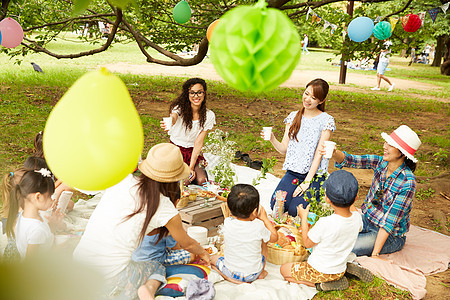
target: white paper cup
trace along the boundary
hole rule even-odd
[[[172,117],[164,117],[163,120],[165,126],[167,130],[171,130],[170,129],[172,125]]]
[[[264,139],[265,140],[270,140],[272,131],[272,127],[263,127]]]
[[[324,141],[325,148],[326,154],[325,152],[324,158],[330,159],[332,156],[336,143],[331,141]]]
[[[192,226],[187,229],[187,234],[192,238],[198,242],[199,242],[200,245],[206,245],[208,242],[207,235],[208,231],[207,228],[200,226]]]

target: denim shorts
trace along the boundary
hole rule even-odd
[[[252,282],[256,280],[259,276],[263,270],[263,269],[256,273],[251,274],[244,276],[246,275],[242,272],[235,272],[231,271],[225,266],[224,261],[224,257],[223,256],[219,257],[216,263],[216,267],[226,276],[229,278],[244,282]],[[264,255],[263,254],[262,257],[262,261],[264,267],[265,259]]]
[[[383,75],[384,75],[386,70],[389,63],[390,62],[379,62],[377,68],[377,73]]]

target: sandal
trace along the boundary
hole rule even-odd
[[[251,160],[248,154],[244,153],[241,155],[241,158],[244,162],[249,163],[251,162]]]
[[[356,277],[363,282],[368,283],[372,282],[374,277],[374,276],[371,271],[356,264],[348,262],[347,264],[346,275],[347,273]]]
[[[240,151],[236,151],[235,156],[234,155],[235,159],[241,159],[242,157],[242,152]]]
[[[257,170],[261,170],[262,166],[262,162],[260,161],[254,160],[256,161],[251,161],[247,163],[247,166],[253,169]]]
[[[320,291],[327,291],[344,290],[348,288],[348,281],[346,277],[344,276],[338,280],[321,283],[316,283],[315,285],[317,290]]]

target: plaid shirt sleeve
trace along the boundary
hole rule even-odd
[[[381,156],[373,155],[355,155],[349,154],[344,151],[343,152],[345,156],[344,160],[340,163],[335,163],[335,167],[340,169],[343,167],[347,167],[363,169],[376,169],[381,161],[382,161],[382,157]]]
[[[385,199],[389,199],[383,205],[384,214],[379,223],[380,227],[386,230],[389,234],[399,236],[405,234],[409,229],[410,223],[409,214],[412,207],[412,203],[416,188],[415,180],[413,180],[404,174],[400,174],[390,185]]]

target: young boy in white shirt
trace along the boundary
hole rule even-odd
[[[267,255],[267,242],[276,242],[278,238],[277,232],[269,220],[263,207],[259,205],[260,200],[258,191],[253,186],[246,184],[237,184],[231,190],[228,196],[227,203],[232,215],[224,220],[224,241],[225,247],[223,256],[216,255],[211,257],[211,266],[221,274],[225,279],[234,283],[252,282],[265,277],[267,272],[264,268]]]
[[[281,266],[280,272],[287,281],[313,286],[322,291],[337,290],[345,290],[348,286],[348,282],[344,275],[346,271],[368,282],[373,279],[373,275],[367,270],[350,263],[347,268],[347,258],[353,248],[359,233],[362,228],[362,220],[359,212],[350,210],[357,196],[358,183],[355,177],[349,172],[342,170],[337,170],[330,174],[324,184],[325,192],[325,201],[331,205],[334,210],[334,214],[319,219],[315,225],[309,230],[307,219],[309,205],[305,208],[299,204],[298,213],[301,219],[303,244],[307,248],[314,248],[307,261],[296,263],[286,263]]]

